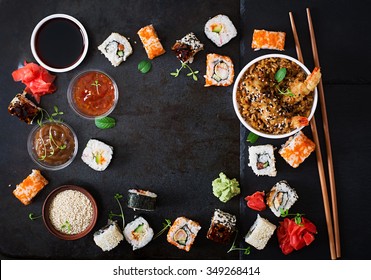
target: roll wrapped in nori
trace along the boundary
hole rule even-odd
[[[151,211],[155,210],[155,207],[157,196],[158,195],[152,192],[139,189],[129,189],[128,194],[128,207],[133,209],[136,210],[140,210]]]

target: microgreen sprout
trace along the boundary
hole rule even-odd
[[[302,224],[302,218],[300,218],[306,214],[297,213],[295,214],[289,214],[288,210],[286,210],[280,209],[281,217],[285,218],[286,217],[290,216],[294,216],[294,220],[296,224],[301,226]]]
[[[66,221],[64,222],[66,223],[62,224],[61,229],[63,229],[67,231],[67,233],[71,233],[72,231],[72,227],[70,223],[68,222],[70,221]]]
[[[198,80],[197,74],[200,72],[198,70],[194,71],[192,69],[187,63],[181,62],[181,67],[174,72],[173,72],[169,74],[175,77],[178,77],[182,69],[187,68],[188,68],[190,72],[186,75],[188,76],[192,76],[193,80],[196,81]]]
[[[41,117],[37,120],[37,124],[40,126],[44,125],[43,124],[44,119],[51,122],[62,122],[62,120],[60,118],[56,120],[56,119],[53,118],[64,114],[61,110],[60,112],[57,106],[55,106],[53,107],[54,111],[52,114],[49,114],[46,110],[42,109],[41,110]]]
[[[277,84],[276,88],[280,94],[292,97],[294,97],[294,95],[290,89],[288,87],[286,90],[282,91]]]
[[[157,238],[165,232],[167,228],[169,228],[172,224],[171,220],[167,219],[165,219],[165,222],[163,224],[163,228],[154,236],[152,240],[156,239]]]
[[[121,217],[123,222],[123,229],[125,226],[125,220],[123,211],[120,201],[120,199],[124,198],[122,197],[124,196],[118,193],[116,193],[114,197],[114,198],[117,202],[119,206],[121,214],[116,214],[111,211],[110,211],[109,215],[109,219],[112,220],[113,217]]]
[[[249,246],[245,248],[240,248],[236,247],[235,243],[237,238],[238,232],[237,230],[236,233],[236,234],[233,242],[231,247],[230,248],[227,252],[228,253],[232,252],[233,251],[241,251],[245,252],[243,254],[245,255],[249,255],[250,253],[250,246]]]
[[[96,87],[96,90],[99,96],[100,93],[99,92],[99,86],[102,86],[100,85],[98,80],[95,80],[91,85]]]
[[[42,215],[36,216],[35,215],[35,214],[31,212],[31,214],[30,212],[28,216],[30,220],[33,221],[42,217]]]

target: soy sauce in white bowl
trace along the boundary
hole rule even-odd
[[[55,14],[47,17],[40,21],[34,30],[31,39],[31,47],[33,55],[40,65],[49,70],[55,72],[65,72],[71,70],[81,63],[86,54],[88,45],[88,40],[86,32],[81,23],[71,16],[62,14]]]

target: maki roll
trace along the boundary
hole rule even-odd
[[[280,32],[261,30],[254,30],[251,47],[255,50],[264,49],[270,49],[283,51],[284,49],[286,33],[284,32]]]
[[[271,210],[277,217],[281,217],[281,208],[283,212],[284,211],[289,210],[291,206],[295,203],[298,198],[298,196],[295,190],[289,186],[289,184],[284,180],[277,182],[272,188],[266,197],[266,201],[268,206]]]
[[[264,249],[269,240],[273,234],[276,228],[276,226],[268,221],[268,220],[263,218],[258,214],[256,220],[249,230],[246,236],[245,237],[245,242],[259,250],[260,250]]]
[[[178,59],[184,63],[192,63],[194,58],[195,54],[200,51],[203,50],[203,45],[198,39],[193,32],[191,32],[183,37],[181,40],[177,40],[176,42],[172,47],[172,49],[175,53]]]
[[[44,178],[39,170],[33,169],[31,174],[28,175],[21,183],[16,185],[16,189],[14,190],[13,191],[14,196],[20,200],[24,205],[29,205],[32,201],[32,200],[48,183],[48,181]]]
[[[235,27],[229,17],[225,15],[220,14],[208,20],[206,24],[205,23],[204,31],[207,37],[214,43],[219,47],[220,47],[227,43],[233,38],[237,35],[237,31]]]
[[[228,86],[232,84],[234,79],[234,66],[232,61],[229,56],[224,56],[212,53],[207,55],[206,66],[205,85],[205,87],[212,86]]]
[[[115,67],[121,64],[121,62],[126,61],[127,57],[131,54],[132,54],[132,48],[128,40],[123,36],[118,33],[111,33],[111,34],[102,44],[98,46],[98,50],[102,51],[101,52],[111,63]]]
[[[212,216],[211,224],[206,237],[211,240],[216,242],[225,244],[229,242],[230,241],[232,236],[235,231],[236,225],[236,216],[222,211],[218,209],[215,209],[213,217]]]
[[[152,24],[151,24],[140,29],[137,33],[141,40],[141,41],[149,59],[152,59],[165,53],[165,50],[162,45]]]
[[[133,221],[126,225],[124,231],[124,236],[127,241],[133,248],[133,250],[136,250],[141,248],[148,244],[152,239],[154,234],[153,230],[149,225],[147,221],[142,217],[138,217]]]
[[[90,139],[87,144],[85,149],[83,151],[81,159],[89,166],[93,169],[97,171],[103,171],[107,168],[111,161],[113,153],[113,148],[110,146],[98,140],[94,139]]]
[[[32,123],[35,118],[39,113],[41,110],[41,108],[37,106],[30,100],[26,97],[26,93],[24,91],[22,94],[18,94],[13,98],[8,107],[8,111],[11,115],[16,116],[21,120],[27,123],[28,124],[32,124]]]
[[[261,175],[267,175],[273,177],[277,174],[275,166],[274,148],[272,145],[268,144],[266,145],[252,146],[248,148],[249,154],[249,164],[248,164],[252,169],[256,175],[260,176]]]
[[[188,252],[191,248],[194,242],[198,232],[202,227],[196,222],[184,217],[178,217],[170,228],[167,235],[167,241],[171,244],[182,250],[184,250]]]
[[[151,211],[155,210],[155,207],[157,196],[158,195],[152,192],[139,189],[129,189],[128,194],[128,207],[131,208],[135,210],[142,210]]]
[[[95,232],[93,236],[95,244],[100,247],[103,251],[109,251],[116,247],[124,238],[118,225],[116,221],[109,220],[107,225],[104,227]]]
[[[289,165],[295,168],[299,166],[315,149],[315,143],[305,136],[303,132],[299,131],[293,136],[291,136],[281,148],[279,151],[279,153],[285,160]]]

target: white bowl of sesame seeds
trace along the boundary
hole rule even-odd
[[[257,57],[244,66],[235,81],[233,89],[233,103],[234,109],[239,120],[248,130],[262,137],[274,139],[286,138],[300,131],[304,126],[308,125],[315,112],[318,99],[318,94],[316,86],[313,87],[312,76],[308,68],[295,58],[281,54],[270,54]]]

